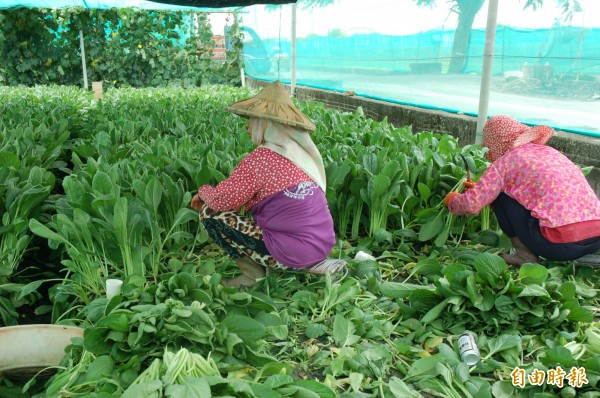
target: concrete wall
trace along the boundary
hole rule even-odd
[[[343,111],[354,112],[358,106],[362,107],[366,116],[375,120],[381,120],[387,116],[389,122],[398,127],[411,125],[414,132],[427,131],[438,133],[448,133],[458,138],[460,145],[465,145],[474,142],[477,122],[475,117],[461,115],[440,111],[402,105],[335,92],[304,87],[296,87],[296,98],[305,101],[315,101],[324,103],[326,107]],[[588,178],[597,195],[600,196],[600,139],[596,138],[558,131],[547,144],[563,153],[575,163],[581,166],[595,166]],[[259,88],[265,86],[268,82],[251,79],[247,79],[247,85],[251,88]]]

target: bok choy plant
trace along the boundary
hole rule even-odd
[[[54,175],[48,171],[36,166],[32,167],[19,168],[19,161],[16,156],[10,153],[0,152],[0,161],[2,165],[0,173],[0,213],[2,217],[0,229],[0,315],[4,325],[16,324],[17,319],[14,307],[18,306],[24,302],[17,299],[16,293],[20,291],[20,285],[16,285],[10,282],[29,247],[32,236],[29,231],[28,225],[29,219],[34,219],[40,215],[42,203],[46,200],[54,185],[55,181]]]

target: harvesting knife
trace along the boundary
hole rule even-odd
[[[467,179],[466,181],[470,183],[472,182],[471,178],[470,169],[467,161],[463,154],[460,154],[461,157],[464,163],[467,175]]]

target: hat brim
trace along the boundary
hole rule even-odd
[[[292,105],[264,100],[254,97],[233,103],[225,109],[237,115],[248,118],[252,117],[261,118],[272,120],[277,122],[295,127],[301,128],[307,131],[315,131],[315,126],[311,120],[302,113],[299,109]]]
[[[248,110],[244,110],[228,107],[225,109],[235,114],[247,118],[254,117],[272,120],[283,124],[290,125],[294,127],[298,127],[308,131],[314,131],[315,127],[313,123],[309,121],[296,121],[290,120],[286,118],[282,118],[262,113],[253,112]]]
[[[538,125],[530,128],[518,136],[513,143],[512,148],[513,148],[530,143],[541,145],[545,145],[555,132],[555,130],[551,127],[542,125]]]

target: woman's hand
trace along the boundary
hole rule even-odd
[[[200,211],[203,205],[203,203],[200,199],[197,193],[193,196],[190,206],[193,208],[197,211]]]
[[[470,181],[464,181],[463,184],[465,191],[469,190],[470,189],[475,187],[477,185],[474,182]]]
[[[459,195],[459,193],[454,191],[447,194],[444,200],[444,203],[446,207],[449,207],[449,203],[452,197],[458,195]]]

